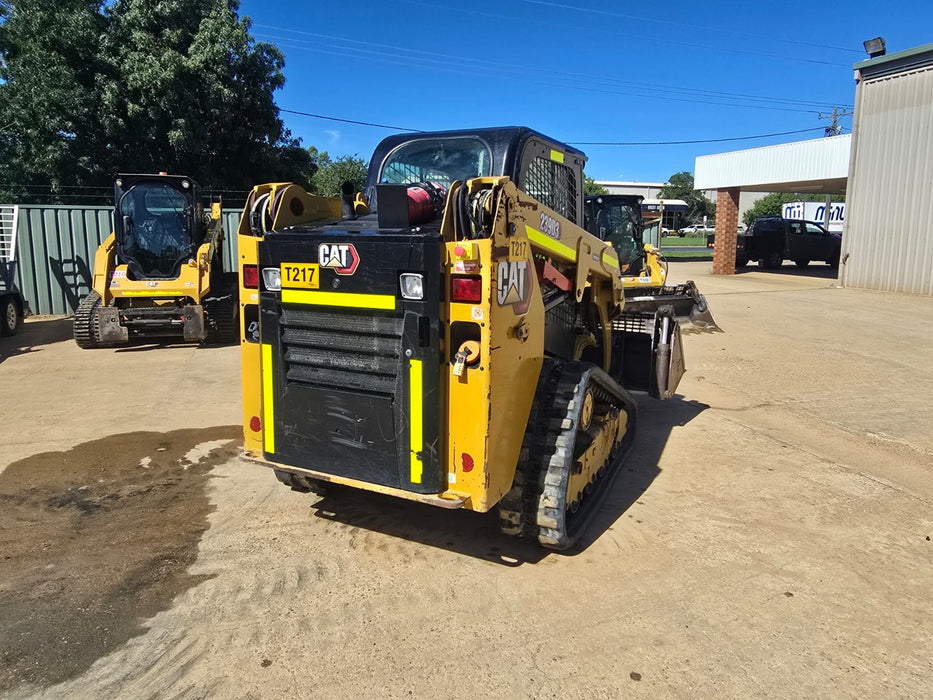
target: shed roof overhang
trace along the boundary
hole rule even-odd
[[[808,192],[824,194],[841,194],[846,191],[851,143],[851,134],[696,157],[694,188],[698,190],[738,188],[744,191],[769,192]]]

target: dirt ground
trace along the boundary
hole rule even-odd
[[[355,491],[319,498],[289,491],[264,470],[237,457],[239,412],[238,349],[171,346],[81,352],[71,341],[68,320],[29,320],[19,337],[0,339],[0,689],[6,697],[561,697],[928,697],[933,695],[933,406],[933,299],[835,288],[829,270],[760,272],[753,266],[733,278],[712,277],[709,263],[676,263],[673,276],[697,281],[725,333],[685,336],[687,367],[678,398],[665,402],[641,399],[640,431],[630,458],[580,552],[556,555],[499,536],[495,516],[445,511]]]

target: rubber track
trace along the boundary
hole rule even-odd
[[[222,344],[231,344],[239,341],[239,323],[237,294],[238,282],[234,276],[232,280],[225,274],[221,295],[204,298],[203,307],[207,317],[206,319],[209,329],[207,342]]]
[[[517,465],[512,487],[501,500],[499,506],[500,528],[503,533],[525,539],[537,539],[536,515],[539,492],[537,486],[540,480],[541,463],[540,446],[546,437],[547,429],[548,408],[554,400],[563,363],[546,357],[541,370]]]
[[[537,540],[541,545],[556,549],[566,549],[573,546],[593,518],[616,476],[633,439],[636,413],[636,404],[630,395],[610,377],[592,364],[580,362],[555,362],[546,360],[539,382],[513,486],[500,505],[500,521],[502,532]],[[583,451],[576,443],[580,434],[577,430],[583,397],[589,384],[597,390],[597,401],[628,413],[627,433],[608,463],[599,470],[575,513],[569,512],[566,493],[569,474],[577,454]]]
[[[101,302],[100,296],[92,290],[82,299],[74,313],[73,324],[73,334],[76,344],[83,349],[92,349],[100,346],[99,335],[99,320],[96,312]]]

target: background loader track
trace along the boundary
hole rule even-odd
[[[88,349],[100,347],[99,322],[97,311],[101,303],[101,297],[92,289],[81,301],[75,311],[73,321],[73,334],[76,344],[83,349]]]

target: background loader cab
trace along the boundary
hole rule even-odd
[[[181,266],[194,256],[197,248],[207,233],[207,225],[200,213],[198,186],[190,179],[178,176],[158,176],[157,180],[146,176],[123,176],[117,180],[115,188],[116,207],[114,232],[117,246],[117,260],[126,264],[128,275],[133,279],[166,279],[178,277]]]
[[[95,256],[92,289],[75,310],[74,339],[81,348],[118,345],[134,340],[170,340],[232,342],[238,338],[238,289],[236,272],[225,273],[223,266],[223,233],[220,198],[203,205],[197,182],[188,177],[163,174],[121,174],[115,181],[114,230],[98,249]]]
[[[613,245],[618,254],[623,276],[636,274],[643,270],[646,257],[644,249],[644,233],[645,227],[641,212],[642,197],[638,195],[590,195],[585,197],[585,228],[592,234]]]

